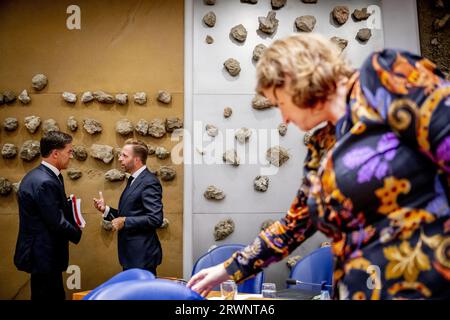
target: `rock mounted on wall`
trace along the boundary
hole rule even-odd
[[[216,241],[220,241],[223,240],[233,233],[235,229],[235,225],[233,220],[231,219],[225,219],[216,224],[214,228],[214,237]]]
[[[316,24],[316,19],[314,16],[310,15],[304,15],[306,16],[301,16],[296,18],[295,20],[295,24],[298,31],[307,32],[311,32],[313,31]]]
[[[67,92],[63,92],[62,94],[62,98],[65,99],[63,100],[69,103],[75,103],[77,101],[77,97],[75,93]]]
[[[224,110],[223,114],[224,118],[228,118],[231,117],[233,111],[231,107],[225,107]]]
[[[80,161],[84,161],[86,160],[88,155],[86,146],[80,145],[74,145],[73,148],[73,154],[75,159]]]
[[[121,119],[116,122],[115,131],[118,133],[125,136],[128,135],[133,132],[134,128],[132,123],[130,120],[126,119]]]
[[[204,24],[209,27],[214,27],[216,22],[216,16],[214,12],[210,11],[204,15],[202,21],[203,19]]]
[[[155,154],[156,152],[156,146],[155,146],[148,144],[147,145],[148,151],[148,155],[151,156]]]
[[[6,104],[13,103],[17,98],[17,97],[15,93],[12,91],[8,90],[3,93],[3,99],[4,103],[8,103]]]
[[[116,103],[120,105],[124,105],[127,104],[128,100],[128,94],[126,93],[119,93],[115,95],[115,99]]]
[[[204,0],[204,3],[207,5],[214,5],[216,1],[217,0]]]
[[[76,168],[68,168],[67,170],[67,174],[70,179],[72,180],[76,180],[82,177],[82,171],[80,169]]]
[[[7,179],[3,177],[0,177],[0,195],[3,196],[8,196],[11,192],[13,188],[12,183]]]
[[[248,141],[251,135],[252,135],[252,131],[250,129],[243,127],[235,132],[235,137],[238,142],[242,144],[243,144]]]
[[[166,104],[170,104],[171,100],[172,102],[172,97],[170,93],[166,91],[162,90],[159,90],[158,93],[157,100],[162,103]]]
[[[445,27],[447,23],[450,19],[450,13],[447,14],[441,18],[440,19],[436,19],[433,23],[433,27],[435,31],[437,31],[441,30]]]
[[[317,3],[317,0],[302,0],[303,3],[312,4],[313,3]]]
[[[43,74],[36,74],[32,79],[32,86],[35,90],[39,91],[45,88],[48,83],[48,81],[47,77]]]
[[[349,8],[346,6],[337,6],[333,8],[332,15],[334,19],[337,24],[341,25],[345,24],[349,17]]]
[[[218,131],[219,132],[217,127],[211,124],[207,124],[205,128],[208,135],[212,137],[216,137],[218,135]]]
[[[204,193],[204,197],[209,200],[223,200],[225,197],[225,193],[220,189],[213,185],[209,185]]]
[[[111,104],[115,102],[115,98],[110,94],[106,93],[103,91],[95,91],[93,94],[94,98],[97,102],[102,103]]]
[[[14,183],[12,183],[13,191],[17,194],[19,190],[21,181]]]
[[[161,180],[165,181],[169,181],[174,180],[176,176],[176,172],[175,169],[169,166],[161,166],[159,170],[158,174],[161,178]]]
[[[86,131],[87,132],[92,135],[102,132],[102,126],[100,122],[96,120],[91,118],[88,118],[83,120],[83,127]]]
[[[18,149],[14,144],[9,143],[5,143],[2,148],[2,151],[1,151],[3,159],[11,159],[16,157]]]
[[[258,17],[259,25],[259,29],[260,31],[265,33],[271,35],[276,32],[278,25],[279,21],[276,17],[276,12],[274,11],[270,11],[267,16],[268,17]]]
[[[254,180],[254,189],[257,191],[261,192],[265,192],[268,190],[269,184],[269,178],[266,176],[257,176]]]
[[[246,40],[247,36],[247,31],[245,27],[241,24],[240,24],[231,28],[230,32],[230,36],[239,42],[243,42]]]
[[[338,37],[335,36],[330,39],[333,43],[337,45],[341,51],[341,52],[347,47],[348,43],[349,42],[345,39]]]
[[[228,58],[223,64],[225,68],[231,76],[235,77],[235,76],[239,75],[239,74],[241,70],[239,61],[233,58]]]
[[[232,150],[227,150],[227,151],[223,153],[223,160],[226,164],[230,164],[234,166],[239,166],[240,162],[240,159],[235,150],[231,149]]]
[[[87,91],[83,93],[81,97],[81,101],[84,103],[86,103],[90,102],[94,100],[94,97],[91,91]]]
[[[205,39],[205,42],[208,44],[212,44],[214,42],[214,38],[212,37],[213,36],[207,35]]]
[[[78,128],[78,123],[74,116],[70,116],[67,121],[67,127],[70,131],[75,132]]]
[[[174,130],[183,128],[183,120],[177,117],[167,117],[165,121],[165,127],[167,132],[172,133]]]
[[[26,161],[31,161],[38,157],[40,154],[40,142],[35,140],[26,140],[22,146],[21,146],[19,154],[20,158]]]
[[[18,119],[13,117],[8,117],[7,119],[6,117],[3,123],[3,126],[5,130],[10,132],[15,131],[18,127]]]
[[[162,222],[161,226],[157,227],[160,229],[167,229],[169,227],[170,223],[169,219],[165,218],[163,218],[163,222]]]
[[[282,165],[288,161],[290,157],[288,151],[284,148],[280,146],[275,146],[273,147],[268,149],[266,153],[266,158],[269,162],[271,164],[278,167],[282,166]]]
[[[104,174],[105,180],[112,182],[121,181],[123,181],[124,180],[126,176],[125,172],[121,171],[117,169],[112,169],[108,171]]]
[[[253,51],[252,59],[256,62],[259,61],[259,60],[262,55],[264,51],[267,47],[263,44],[259,44],[257,45],[256,45]]]
[[[25,122],[25,126],[30,133],[35,133],[41,123],[41,118],[37,116],[31,115],[33,116],[29,116],[25,117],[24,122]]]
[[[149,124],[148,133],[151,137],[158,138],[162,138],[166,133],[165,124],[161,119],[157,118],[156,118],[152,120],[151,120]]]
[[[90,152],[90,156],[94,158],[102,161],[107,164],[111,162],[114,158],[113,149],[113,147],[106,145],[93,144],[91,147]]]
[[[353,18],[357,21],[367,20],[370,16],[371,14],[367,12],[367,8],[364,8],[360,10],[356,8],[352,14]]]
[[[287,132],[288,128],[287,124],[283,123],[281,123],[278,127],[278,131],[280,135],[281,136],[285,136]]]
[[[296,256],[289,257],[286,262],[286,264],[288,267],[288,268],[292,269],[297,263],[297,262],[301,260],[303,258],[300,255],[296,255]]]
[[[241,3],[256,4],[257,4],[258,0],[240,0],[241,2]]]
[[[367,28],[363,28],[358,31],[357,36],[358,39],[363,42],[367,42],[371,37],[372,36],[371,29]]]
[[[19,95],[18,97],[19,101],[21,101],[22,104],[29,104],[31,102],[31,98],[28,94],[27,90],[23,90]]]
[[[163,160],[169,158],[171,154],[172,153],[165,148],[163,147],[157,147],[155,150],[155,154],[157,158]]]
[[[286,0],[271,0],[271,4],[272,8],[276,10],[277,9],[279,9],[286,5]]]
[[[145,92],[136,92],[133,97],[136,104],[142,105],[146,103],[147,101],[147,96]]]
[[[112,222],[104,219],[102,219],[101,225],[104,230],[107,231],[112,231],[113,229],[113,227]]]
[[[252,100],[252,106],[254,109],[261,110],[270,108],[275,106],[273,105],[268,99],[261,95],[257,94]]]
[[[49,132],[56,131],[60,131],[60,129],[57,123],[54,119],[48,119],[43,122],[42,127],[43,133],[45,134]]]
[[[275,221],[271,219],[266,219],[268,220],[263,221],[260,227],[261,232],[262,231],[266,229],[272,225]]]
[[[149,124],[147,120],[143,119],[140,119],[135,126],[135,130],[139,135],[146,136],[148,133]]]

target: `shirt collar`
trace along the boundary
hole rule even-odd
[[[51,170],[58,178],[60,174],[60,169],[59,171],[56,167],[49,163],[43,160],[42,160],[41,164],[45,166]]]
[[[132,175],[132,176],[135,180],[147,167],[145,165],[143,166],[135,172]]]

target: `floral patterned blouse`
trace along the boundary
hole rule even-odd
[[[332,249],[335,259],[333,282],[333,297],[343,299],[450,299],[450,84],[430,60],[401,51],[385,50],[372,54],[350,80],[346,115],[334,126],[328,124],[305,139],[308,151],[304,166],[304,180],[286,216],[259,234],[253,243],[235,254],[224,263],[228,273],[236,282],[242,282],[270,264],[286,257],[306,239],[318,230],[332,239]]]

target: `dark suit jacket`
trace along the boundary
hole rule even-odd
[[[118,217],[126,217],[124,228],[118,232],[118,248],[119,262],[125,269],[134,268],[146,269],[152,267],[156,268],[162,261],[162,251],[159,239],[155,229],[162,225],[163,219],[162,188],[160,182],[152,173],[145,169],[133,182],[130,187],[125,189],[120,198],[118,210],[111,208],[106,219],[111,220]]]
[[[14,259],[14,263],[19,270],[31,273],[39,273],[62,272],[67,269],[69,257],[69,246],[68,241],[79,243],[82,233],[74,221],[70,205],[66,197],[64,187],[53,171],[41,164],[26,175],[21,182],[18,193],[19,214],[20,224]]]

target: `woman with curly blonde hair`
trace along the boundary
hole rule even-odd
[[[351,69],[335,46],[329,41],[318,35],[298,34],[274,42],[264,53],[257,65],[257,91],[279,106],[284,121],[293,123],[304,131],[315,129],[306,142],[309,151],[304,164],[304,179],[287,215],[262,232],[251,245],[236,253],[224,263],[201,271],[189,281],[188,286],[205,295],[218,283],[231,278],[239,283],[254,275],[270,264],[284,258],[317,230],[332,239],[332,249],[335,259],[333,282],[333,298],[338,299],[450,299],[450,84],[431,61],[407,52],[387,49],[370,55],[359,70]],[[381,274],[367,274],[371,266],[376,266]],[[369,277],[375,282],[374,286],[367,286]]]

